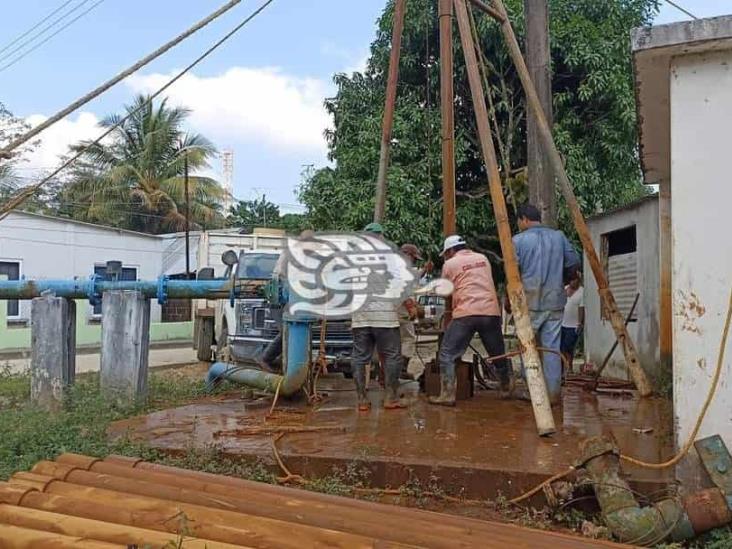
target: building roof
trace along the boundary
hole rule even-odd
[[[635,79],[636,103],[642,166],[646,183],[653,184],[670,181],[670,75],[672,58],[684,55],[732,49],[732,16],[723,16],[634,29],[631,38]]]
[[[36,213],[18,210],[13,210],[6,219],[10,218],[10,216],[16,216],[41,219],[62,223],[68,223],[93,228],[99,230],[109,231],[118,233],[134,235],[134,236],[158,239],[167,235],[158,235],[129,230],[110,226],[90,223],[67,218]],[[4,221],[1,219],[0,224]]]
[[[626,204],[591,216],[587,218],[587,222],[590,222],[601,219],[623,212],[635,209],[647,202],[654,202],[658,200],[658,193],[653,193]]]

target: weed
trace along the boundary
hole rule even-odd
[[[705,534],[694,540],[690,545],[691,548],[698,549],[728,549],[732,548],[732,527],[726,525],[726,527],[715,529]]]
[[[181,380],[171,383],[162,376],[154,374],[150,377],[149,396],[146,402],[123,405],[104,397],[99,390],[98,375],[83,375],[68,389],[62,411],[48,412],[30,404],[21,386],[28,388],[29,378],[10,375],[0,376],[0,395],[18,395],[11,404],[7,399],[0,411],[0,479],[6,479],[18,470],[27,470],[40,460],[52,459],[61,453],[71,452],[100,456],[110,453],[130,454],[139,453],[149,454],[142,447],[127,439],[108,441],[107,430],[111,422],[150,410],[177,405],[201,394],[203,389],[203,383]]]

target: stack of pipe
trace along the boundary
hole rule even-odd
[[[613,544],[514,526],[351,499],[159,465],[117,455],[101,459],[65,453],[54,461],[41,461],[29,472],[16,472],[7,483],[0,483],[0,547],[68,547],[103,548],[122,545],[161,547],[177,546],[199,548],[261,547],[296,548],[308,547],[389,548],[424,547],[448,548],[463,547],[549,546],[560,548],[608,547]]]

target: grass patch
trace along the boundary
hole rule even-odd
[[[149,382],[149,394],[145,401],[127,405],[121,405],[102,395],[99,388],[98,375],[90,374],[78,377],[75,385],[69,388],[62,411],[49,412],[32,405],[28,402],[30,381],[27,375],[11,375],[6,371],[0,373],[0,479],[6,479],[16,471],[29,469],[38,461],[52,459],[66,451],[99,457],[112,453],[132,455],[138,453],[150,455],[150,451],[139,445],[126,440],[108,441],[107,430],[111,422],[146,412],[177,405],[204,395],[204,382],[179,379],[172,381],[163,374],[151,374]]]

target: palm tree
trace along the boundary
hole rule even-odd
[[[128,118],[120,124],[124,116],[112,115],[101,121],[101,127],[108,128],[121,124],[100,144],[82,142],[71,148],[75,152],[88,148],[78,162],[70,182],[63,190],[60,197],[61,211],[76,219],[106,224],[153,233],[182,230],[185,225],[185,203],[184,166],[187,159],[190,175],[189,182],[191,227],[204,228],[223,227],[222,204],[227,193],[215,179],[195,174],[208,166],[208,159],[216,153],[213,144],[200,134],[184,133],[182,127],[190,111],[184,108],[169,108],[165,99],[155,106],[149,96],[140,95],[135,98],[132,104],[125,107]]]

